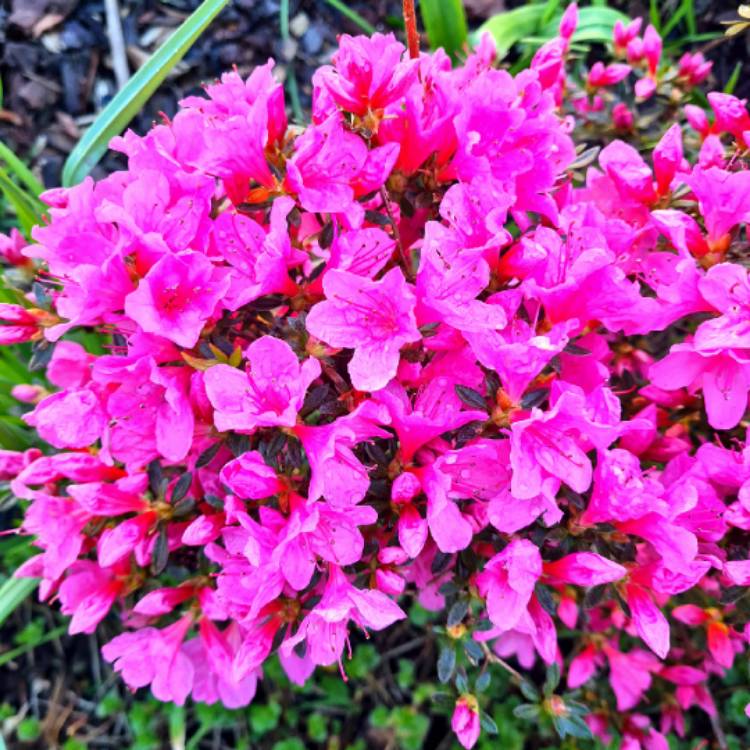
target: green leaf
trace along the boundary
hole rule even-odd
[[[340,0],[325,0],[329,5],[337,10],[343,15],[348,18],[366,33],[371,35],[377,30],[356,12],[349,8],[345,3]]]
[[[4,665],[28,652],[32,651],[39,646],[57,638],[64,634],[67,630],[67,626],[63,625],[48,632],[32,643],[27,643],[10,650],[3,652],[0,656],[0,667],[3,667]]]
[[[539,693],[534,685],[528,680],[524,679],[519,685],[521,692],[526,699],[533,702],[538,702],[540,698]]]
[[[0,189],[15,211],[21,228],[25,235],[29,238],[32,227],[41,223],[44,207],[42,203],[19,187],[4,169],[0,169]]]
[[[192,472],[184,472],[179,478],[175,484],[172,491],[171,500],[172,504],[174,505],[180,502],[187,494],[190,489],[192,482]]]
[[[592,734],[585,721],[578,716],[572,715],[553,717],[553,723],[557,731],[561,738],[568,736],[584,739],[592,739]]]
[[[735,88],[738,82],[742,69],[743,65],[742,61],[738,61],[735,66],[731,75],[723,89],[724,93],[729,94],[733,94]]]
[[[432,50],[442,47],[454,60],[467,42],[468,34],[466,18],[462,0],[420,0],[419,6],[422,19]]]
[[[539,706],[525,703],[517,706],[513,709],[513,715],[523,720],[530,721],[534,721],[539,717],[540,711]]]
[[[485,711],[480,711],[480,726],[487,734],[494,735],[498,735],[498,727],[496,723]]]
[[[0,626],[36,588],[38,584],[38,579],[28,578],[10,578],[0,586]]]
[[[446,646],[442,648],[438,659],[437,668],[438,678],[442,684],[450,680],[455,668],[456,662],[456,656],[454,648]]]
[[[65,187],[79,183],[96,165],[105,153],[112,138],[123,131],[149,98],[209,24],[226,5],[229,0],[205,0],[134,75],[97,117],[67,159],[63,170],[62,181]]]
[[[559,684],[561,676],[559,666],[557,662],[552,662],[552,664],[548,667],[545,682],[543,688],[544,695],[549,698],[553,693]]]
[[[10,148],[0,141],[0,156],[6,163],[10,171],[17,177],[20,182],[24,184],[33,195],[37,196],[44,191],[44,187],[25,164],[12,152]]]
[[[448,613],[447,620],[447,627],[453,627],[461,623],[468,612],[469,606],[469,602],[465,599],[459,599],[453,604]]]
[[[540,3],[523,6],[491,17],[475,32],[475,40],[478,41],[485,32],[491,33],[496,45],[498,58],[503,59],[514,45],[526,37],[531,36],[537,33],[542,22],[547,5]]]

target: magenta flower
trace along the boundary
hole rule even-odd
[[[391,34],[376,33],[369,37],[344,34],[339,37],[339,48],[333,57],[334,66],[323,66],[314,74],[313,81],[317,98],[314,104],[319,105],[320,89],[324,89],[327,95],[342,109],[357,115],[363,115],[381,109],[403,97],[406,90],[416,79],[416,61],[402,60],[405,47]]]
[[[372,589],[360,589],[353,586],[340,568],[329,564],[329,576],[321,600],[303,620],[296,633],[282,644],[282,652],[291,652],[298,643],[306,642],[308,657],[316,664],[324,666],[340,662],[348,631],[348,623],[351,618],[362,629],[380,630],[407,616],[385,593]]]
[[[258,427],[271,426],[294,427],[308,387],[321,373],[320,363],[316,359],[308,358],[301,365],[295,353],[285,341],[271,336],[264,336],[252,342],[245,352],[248,363],[248,371],[244,372],[228,365],[220,364],[210,368],[205,372],[204,379],[207,395],[215,410],[214,423],[220,431],[235,430],[252,431]]]
[[[401,269],[395,268],[386,273],[378,282],[343,271],[333,270],[326,274],[323,284],[326,300],[314,306],[307,317],[306,324],[309,332],[329,345],[355,349],[348,367],[354,388],[364,391],[375,391],[384,387],[396,374],[401,346],[421,340],[414,314],[415,296],[412,288],[405,280]]]
[[[121,675],[127,685],[134,689],[150,685],[155,698],[164,701],[170,701],[182,706],[192,687],[194,674],[193,664],[182,650],[183,639],[192,622],[192,616],[187,615],[162,630],[149,627],[121,634],[102,647],[102,654],[106,660],[113,663],[114,670]]]
[[[526,612],[536,584],[542,574],[542,560],[538,548],[528,540],[515,539],[504,550],[491,558],[477,577],[477,584],[486,601],[489,618],[500,631],[512,630],[519,622]]]
[[[455,705],[451,720],[451,728],[456,735],[461,745],[467,750],[471,750],[476,743],[480,735],[481,729],[480,723],[479,708],[476,698],[470,694],[465,694],[460,696]]]
[[[651,366],[649,373],[653,384],[668,390],[686,387],[692,390],[702,389],[709,422],[714,429],[731,429],[738,424],[747,410],[748,396],[750,389],[750,361],[741,353],[732,349],[703,351],[698,349],[694,343],[680,343],[673,346],[665,358]]]
[[[183,347],[192,348],[197,342],[203,327],[213,314],[217,304],[227,290],[229,281],[223,272],[212,264],[205,256],[188,251],[175,255],[164,255],[148,272],[135,291],[130,293],[125,300],[125,311],[144,331],[162,336]]]
[[[287,174],[286,181],[291,191],[297,194],[303,207],[312,212],[345,212],[352,210],[355,194],[352,185],[363,169],[367,161],[368,151],[364,141],[357,135],[344,130],[339,113],[332,115],[318,126],[311,126],[295,141],[295,153],[287,163]]]

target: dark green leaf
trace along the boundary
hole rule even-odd
[[[552,616],[556,616],[557,604],[555,600],[551,589],[543,584],[537,583],[534,590],[537,598],[540,604],[545,611]]]
[[[475,390],[466,386],[456,384],[455,386],[455,391],[461,401],[469,407],[487,412],[487,405],[485,397]]]
[[[192,473],[190,472],[183,473],[175,484],[172,491],[171,500],[172,504],[177,504],[187,495],[192,483]]]
[[[465,670],[461,666],[456,673],[455,683],[456,687],[459,693],[464,693],[468,692],[468,679]]]
[[[29,370],[33,372],[45,370],[49,363],[55,348],[55,344],[45,340],[34,343],[32,350],[32,355],[29,364]]]
[[[491,735],[498,735],[498,729],[497,725],[493,719],[484,711],[480,711],[480,723],[482,730]]]
[[[472,664],[476,665],[484,658],[484,653],[478,642],[471,638],[467,638],[463,643],[466,656]]]
[[[583,601],[583,605],[584,609],[590,609],[598,605],[603,599],[606,589],[606,584],[594,586],[586,590]]]
[[[526,699],[532,702],[537,702],[541,699],[538,691],[536,687],[528,680],[524,679],[520,683],[519,687],[522,694]]]
[[[524,409],[530,409],[541,405],[546,399],[549,393],[548,389],[541,388],[533,390],[527,393],[522,397],[520,405]]]
[[[196,468],[201,468],[209,464],[214,459],[222,445],[222,442],[217,442],[202,452],[198,457],[195,464]]]
[[[521,719],[528,721],[534,721],[539,717],[540,711],[540,706],[529,704],[520,704],[513,709],[513,715]]]
[[[447,553],[437,552],[434,557],[431,566],[431,572],[436,575],[445,570],[452,558],[452,553]]]
[[[169,552],[167,531],[166,526],[162,525],[159,529],[158,535],[153,550],[153,571],[156,576],[165,570],[168,560]]]
[[[463,599],[460,599],[455,602],[448,612],[447,621],[448,627],[453,627],[459,624],[463,620],[467,613],[469,608],[469,604],[467,600]]]
[[[456,663],[456,656],[454,648],[451,646],[444,646],[440,652],[437,664],[437,668],[438,678],[441,683],[446,683],[452,678]]]
[[[557,662],[554,662],[548,666],[545,680],[543,688],[544,695],[549,698],[552,695],[559,684],[561,675],[559,666]]]
[[[491,681],[491,675],[489,671],[486,671],[480,674],[475,683],[475,691],[480,693],[485,691],[490,685]]]
[[[212,494],[208,494],[204,496],[204,501],[210,506],[219,510],[224,510],[224,501],[219,497]]]
[[[154,497],[157,497],[160,493],[164,477],[162,469],[158,459],[155,459],[147,465],[147,474],[149,481],[149,487],[150,491]]]

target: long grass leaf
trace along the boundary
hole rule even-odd
[[[337,10],[343,15],[349,19],[358,26],[366,33],[371,35],[376,31],[375,27],[367,21],[355,11],[349,8],[345,3],[340,0],[325,0],[329,5]]]
[[[28,167],[0,140],[0,158],[5,161],[10,171],[17,177],[20,182],[24,184],[33,195],[37,196],[44,191],[44,187],[40,181],[36,178]]]
[[[31,643],[24,644],[15,648],[0,654],[0,667],[17,658],[31,651],[37,647],[57,638],[58,638],[66,632],[67,626],[62,625],[44,634],[37,640]]]
[[[95,167],[106,151],[112,138],[123,131],[174,67],[183,57],[204,30],[226,5],[229,0],[205,0],[132,77],[97,117],[67,159],[63,171],[62,180],[64,187],[79,183]]]
[[[463,49],[467,42],[468,34],[467,22],[462,0],[420,0],[419,6],[422,19],[432,50],[442,47],[453,59]]]
[[[0,190],[8,201],[12,205],[24,234],[29,238],[32,227],[41,223],[43,204],[20,188],[10,177],[5,170],[0,169]]]
[[[20,606],[37,587],[38,583],[38,579],[26,578],[9,578],[0,587],[0,625]]]

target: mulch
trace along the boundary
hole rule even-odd
[[[58,186],[63,160],[95,115],[117,92],[105,19],[105,0],[0,0],[0,72],[4,93],[0,117],[0,138],[35,166],[47,186]],[[272,56],[279,61],[283,75],[291,64],[299,86],[303,108],[310,105],[310,77],[315,67],[330,60],[339,33],[359,33],[358,27],[323,0],[290,0],[291,40],[282,44],[279,25],[279,0],[235,0],[220,15],[164,83],[131,126],[141,133],[163,114],[173,115],[182,96],[198,92],[202,83],[213,80],[234,64],[243,74]],[[200,0],[118,0],[130,72],[136,69],[198,4]],[[709,53],[716,64],[716,80],[719,85],[728,80],[738,59],[745,63],[738,87],[739,95],[750,95],[750,36],[714,45]],[[399,29],[401,0],[355,0],[347,5],[382,31]],[[722,18],[734,17],[737,0],[695,0],[701,31],[716,31]],[[523,4],[515,0],[467,0],[471,26],[476,27],[484,18],[504,8]],[[648,2],[624,0],[612,3],[634,15],[647,14]],[[121,164],[111,155],[98,169],[101,176]],[[675,0],[659,3],[667,15]]]

